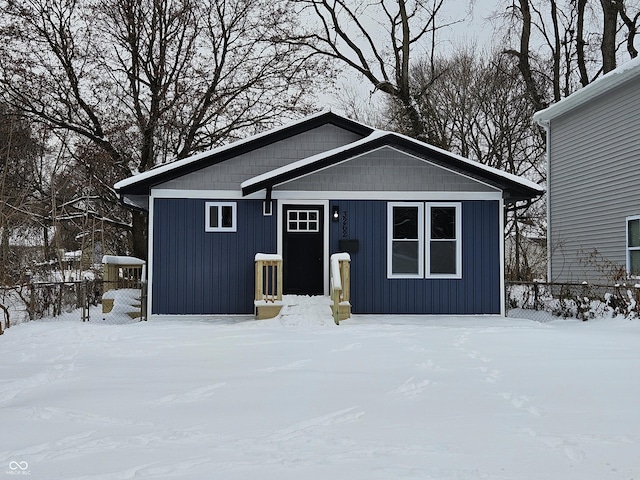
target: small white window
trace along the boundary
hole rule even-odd
[[[627,217],[626,222],[627,237],[626,244],[627,251],[626,260],[626,264],[628,275],[635,277],[640,277],[640,216],[635,216],[631,217]]]
[[[461,203],[427,203],[427,250],[426,254],[427,262],[427,278],[461,278],[462,249],[461,244]]]
[[[287,232],[320,232],[320,216],[318,210],[287,210]]]
[[[205,202],[205,232],[236,232],[236,202]]]

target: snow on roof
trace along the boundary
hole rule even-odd
[[[640,76],[640,56],[625,63],[579,90],[543,110],[536,112],[533,117],[533,120],[542,125],[552,119],[559,116],[568,111],[579,106],[637,76]]]
[[[241,187],[243,190],[260,183],[285,174],[319,162],[327,158],[338,154],[345,153],[352,149],[362,146],[384,137],[397,137],[413,143],[420,147],[427,148],[460,161],[475,168],[477,168],[540,192],[544,192],[544,188],[533,182],[515,175],[483,164],[415,139],[398,133],[375,129],[372,133],[366,137],[346,145],[308,157],[249,179],[241,183]]]
[[[102,264],[121,265],[125,265],[129,266],[134,265],[143,265],[146,263],[144,260],[134,257],[128,256],[124,256],[104,255],[102,259]]]
[[[207,151],[196,154],[186,158],[168,163],[130,177],[117,182],[113,187],[117,190],[138,182],[173,170],[189,164],[209,156],[219,154],[229,150],[257,140],[303,123],[330,113],[330,110],[324,110],[307,116],[295,121],[286,124],[248,137]],[[366,126],[362,123],[351,120],[354,123]]]

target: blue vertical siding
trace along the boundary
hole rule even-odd
[[[249,314],[253,312],[254,258],[256,252],[275,253],[277,246],[277,208],[272,216],[263,216],[261,200],[237,200],[237,232],[204,232],[204,203],[216,199],[155,199],[153,233],[153,266],[152,313],[157,314]],[[500,314],[500,248],[499,201],[462,201],[462,234],[463,266],[462,279],[387,279],[387,201],[331,201],[340,209],[340,221],[330,223],[330,252],[337,252],[339,239],[359,239],[359,252],[351,254],[352,290],[351,299],[354,313],[444,314]]]
[[[461,279],[387,279],[387,201],[331,201],[331,209],[335,205],[341,209],[340,221],[330,223],[330,249],[333,254],[338,251],[339,240],[343,238],[359,240],[359,251],[351,255],[351,294],[352,312],[357,313],[452,314],[500,314],[500,239],[499,211],[500,205],[498,201],[462,201],[462,242],[463,270]]]
[[[262,201],[245,200],[237,201],[237,232],[204,232],[204,202],[216,199],[154,199],[152,314],[249,314],[253,312],[254,270],[254,257],[257,252],[276,253],[276,214],[264,216],[262,212]]]

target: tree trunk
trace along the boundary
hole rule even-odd
[[[522,27],[520,39],[520,49],[517,53],[518,61],[518,66],[525,83],[528,95],[536,110],[543,110],[548,106],[543,100],[542,96],[538,90],[530,64],[530,43],[532,24],[531,10],[529,0],[520,0],[520,8],[522,16]]]
[[[617,20],[618,8],[615,1],[609,0],[601,0],[601,2],[603,13],[603,33],[601,47],[602,57],[603,73],[605,74],[616,68],[616,40]]]
[[[586,67],[585,55],[584,48],[586,44],[584,37],[584,14],[587,0],[577,0],[577,21],[576,44],[577,61],[580,74],[580,82],[583,87],[589,84],[589,80]]]
[[[133,256],[146,260],[148,252],[147,235],[147,214],[133,210],[132,215],[131,244]]]
[[[8,272],[7,265],[8,267],[9,251],[9,230],[8,221],[1,226],[2,230],[2,234],[0,240],[1,263],[0,266],[0,280],[3,282],[9,279],[6,278]]]

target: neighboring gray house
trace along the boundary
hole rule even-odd
[[[558,282],[581,282],[586,280],[593,283],[611,281],[616,270],[623,274],[640,277],[640,57],[630,61],[559,102],[534,115],[534,120],[546,129],[548,169],[547,176],[548,240],[548,280]]]

